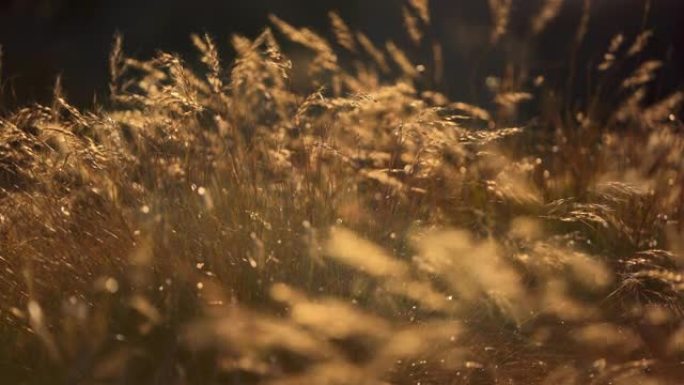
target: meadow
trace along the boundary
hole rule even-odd
[[[329,31],[313,31],[274,17],[259,37],[231,36],[230,47],[207,35],[191,35],[199,56],[187,59],[164,51],[149,59],[127,57],[123,37],[115,36],[110,62],[110,99],[88,110],[70,105],[58,78],[52,104],[19,108],[0,116],[0,382],[7,384],[455,384],[632,385],[679,384],[684,376],[684,206],[684,128],[680,116],[683,92],[655,96],[650,87],[666,62],[641,55],[652,33],[648,28],[636,34],[617,34],[590,70],[599,80],[579,103],[544,77],[511,65],[486,80],[492,99],[484,106],[452,99],[438,89],[445,69],[438,37],[433,37],[428,0],[402,2],[407,40],[431,55],[415,58],[393,41],[377,43],[331,10]],[[491,45],[505,39],[512,0],[489,0],[492,11]],[[530,37],[540,35],[559,14],[563,1],[547,0],[529,22]],[[589,0],[577,29],[576,45],[588,37]],[[236,59],[225,63],[221,52],[233,49]]]

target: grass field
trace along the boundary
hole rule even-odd
[[[275,16],[258,38],[231,37],[236,61],[224,64],[218,50],[230,50],[207,36],[192,36],[199,60],[162,53],[146,61],[125,56],[123,38],[116,36],[110,60],[111,97],[103,106],[81,111],[69,103],[57,82],[52,105],[32,105],[0,117],[0,379],[3,384],[507,384],[585,385],[679,384],[684,376],[684,282],[682,275],[684,248],[684,126],[679,118],[682,92],[654,97],[649,86],[665,63],[641,55],[651,33],[617,35],[591,70],[600,80],[579,103],[534,74],[517,67],[487,80],[492,98],[483,108],[438,93],[443,66],[438,39],[431,41],[428,0],[409,0],[403,7],[408,40],[433,54],[418,60],[393,42],[378,44],[331,12],[331,33],[293,26]],[[490,0],[493,15],[491,45],[506,36],[511,0]],[[562,1],[549,0],[530,20],[530,32],[537,36],[557,17]],[[588,11],[578,27],[577,43],[586,38]]]

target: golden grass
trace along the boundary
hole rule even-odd
[[[677,92],[647,106],[643,97],[662,63],[648,59],[635,66],[609,104],[602,103],[606,89],[598,89],[586,106],[568,111],[555,92],[527,78],[511,79],[492,96],[493,111],[425,88],[424,77],[442,78],[441,47],[424,39],[430,20],[428,1],[413,1],[403,9],[410,39],[435,51],[435,67],[414,65],[410,55],[390,41],[380,48],[361,32],[353,31],[336,12],[329,15],[338,45],[354,54],[348,67],[337,60],[339,54],[322,35],[271,16],[278,33],[267,29],[255,39],[235,35],[231,42],[238,58],[229,66],[221,62],[221,46],[208,36],[191,36],[205,70],[194,71],[179,56],[162,53],[147,61],[125,57],[122,37],[116,36],[110,62],[111,100],[108,105],[83,112],[68,103],[57,83],[52,106],[33,105],[7,114],[0,119],[0,377],[9,383],[145,384],[677,384],[684,375],[682,245],[684,210],[684,132],[677,116],[684,98]],[[650,34],[644,33],[622,54],[623,37],[614,38],[598,71],[610,76],[613,64],[642,50]],[[493,1],[495,42],[504,39],[512,2]],[[559,13],[562,1],[546,1],[530,27],[539,34]],[[516,114],[521,103],[538,105],[536,124],[525,124]],[[293,63],[278,44],[282,37],[307,49]],[[294,75],[303,65],[309,80],[295,85]]]

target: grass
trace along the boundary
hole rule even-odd
[[[491,109],[453,100],[425,86],[444,74],[441,49],[431,38],[428,1],[412,0],[403,9],[408,40],[435,53],[429,63],[419,65],[393,41],[379,46],[331,12],[333,42],[312,30],[295,27],[278,18],[256,39],[232,36],[236,60],[227,66],[210,36],[191,37],[199,52],[198,66],[166,52],[146,61],[125,57],[122,38],[116,37],[110,61],[111,96],[106,106],[82,111],[69,104],[57,82],[52,106],[34,105],[5,114],[0,123],[0,377],[11,384],[676,384],[684,375],[684,282],[682,277],[684,178],[684,130],[678,115],[683,96],[680,91],[651,102],[649,86],[663,62],[647,59],[630,64],[647,43],[648,34],[615,37],[595,72],[605,78],[579,106],[572,105],[540,78],[509,74],[488,80],[493,92]],[[506,37],[511,0],[489,1],[493,11],[492,45]],[[535,36],[557,17],[562,2],[549,0],[529,24]],[[624,64],[632,74],[615,82],[615,66]],[[578,30],[579,41],[587,34],[585,20]],[[520,110],[534,111],[532,120],[523,119]]]

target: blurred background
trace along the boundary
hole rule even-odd
[[[238,33],[253,37],[268,24],[267,15],[273,13],[298,26],[309,26],[325,34],[329,32],[327,12],[334,9],[353,27],[365,31],[377,44],[390,38],[405,46],[410,46],[403,32],[401,0],[52,0],[0,0],[0,43],[3,47],[2,71],[3,109],[35,101],[46,102],[50,98],[55,78],[61,73],[65,91],[71,101],[81,107],[106,98],[108,75],[107,59],[114,33],[119,30],[124,36],[124,47],[127,55],[145,59],[159,50],[177,52],[187,58],[194,58],[194,50],[188,35],[194,32],[207,32],[217,40],[223,56],[229,60],[232,53],[227,40],[231,34]],[[431,0],[434,34],[443,44],[446,64],[444,90],[456,97],[469,98],[477,85],[467,84],[501,70],[502,64],[524,51],[534,70],[558,71],[559,79],[566,70],[572,39],[580,19],[583,0],[566,0],[560,15],[539,38],[529,39],[529,21],[543,0],[513,0],[514,8],[508,36],[497,49],[489,46],[490,18],[487,0]],[[624,32],[629,41],[646,25],[655,32],[651,45],[644,54],[665,60],[668,65],[658,86],[663,93],[681,86],[684,75],[684,0],[653,0],[649,13],[644,18],[645,0],[593,0],[588,38],[583,45],[578,63],[580,67],[596,66],[614,34]],[[419,61],[423,51],[415,50],[412,54]]]

